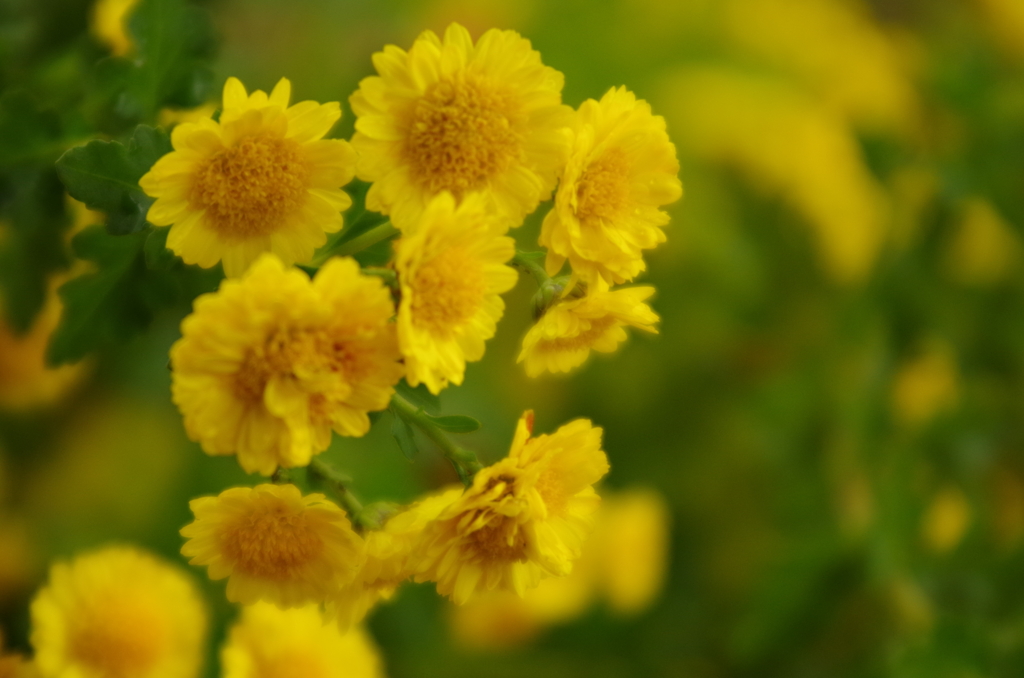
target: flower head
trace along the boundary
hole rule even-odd
[[[295,485],[262,484],[254,488],[231,488],[214,497],[202,497],[189,502],[196,519],[180,531],[188,540],[181,550],[192,565],[207,566],[210,578],[216,580],[227,578],[227,599],[248,605],[263,599],[286,608],[321,602],[351,580],[361,567],[365,554],[365,543],[354,531],[345,512],[317,492],[303,497]]]
[[[652,248],[666,239],[661,228],[669,222],[669,215],[658,208],[681,198],[682,191],[675,148],[668,138],[664,118],[653,115],[649,105],[623,87],[610,89],[600,101],[588,100],[579,108],[573,148],[557,193],[554,206],[543,222],[539,244],[549,248],[546,266],[550,275],[557,274],[567,258],[576,275],[592,283],[598,275],[611,283],[630,281],[646,268],[641,251]]]
[[[182,323],[182,337],[171,349],[173,399],[183,413],[186,430],[211,455],[236,454],[245,471],[271,475],[278,466],[291,467],[307,465],[312,455],[325,450],[330,441],[331,429],[344,436],[362,436],[369,430],[368,411],[385,409],[402,372],[393,322],[394,306],[388,291],[378,278],[361,274],[353,259],[333,259],[323,266],[312,281],[298,269],[286,269],[274,255],[264,255],[240,280],[225,280],[218,292],[197,298],[194,313]]]
[[[114,55],[123,56],[132,51],[133,43],[126,26],[128,18],[140,0],[97,0],[92,9],[91,28],[94,35],[107,45]]]
[[[48,584],[37,594],[31,605],[32,629],[31,641],[35,650],[35,660],[42,675],[66,678],[195,678],[199,673],[207,623],[206,613],[195,586],[182,571],[144,552],[130,547],[109,547],[76,557],[69,563],[58,563],[52,567]]]
[[[609,290],[603,279],[597,279],[584,297],[562,301],[550,307],[525,336],[518,362],[525,362],[526,373],[533,378],[544,372],[568,372],[585,361],[591,350],[602,352],[613,352],[626,337],[624,326],[629,325],[648,332],[658,332],[654,326],[660,320],[644,301],[654,293],[654,288],[649,286],[631,287]]]
[[[261,253],[271,251],[288,263],[309,261],[315,249],[326,241],[326,234],[342,228],[341,212],[349,207],[352,200],[340,187],[352,180],[355,168],[355,153],[347,141],[322,139],[341,116],[339,103],[302,102],[289,107],[291,84],[282,78],[269,96],[260,90],[249,95],[239,80],[230,77],[224,87],[222,113],[219,122],[209,119],[177,125],[172,134],[173,152],[162,157],[138,183],[155,200],[146,217],[156,226],[172,226],[166,245],[188,263],[210,268],[222,260],[226,276],[240,276]]]
[[[504,303],[499,295],[511,289],[517,281],[517,273],[505,264],[515,253],[514,240],[503,235],[502,225],[488,210],[482,196],[469,196],[458,207],[450,193],[443,193],[432,200],[413,232],[399,241],[396,247],[395,262],[402,294],[397,318],[399,345],[406,362],[408,382],[414,386],[424,382],[435,395],[450,383],[461,384],[466,363],[483,358],[485,341],[494,335],[497,322],[504,312]]]
[[[475,45],[465,27],[452,23],[442,39],[429,30],[421,34],[408,52],[392,45],[373,56],[378,75],[364,79],[350,101],[357,118],[353,144],[360,153],[358,177],[374,183],[367,196],[368,208],[390,215],[394,224],[404,230],[413,227],[432,196],[447,190],[459,200],[472,191],[484,191],[493,198],[497,211],[516,226],[550,194],[568,151],[567,127],[571,124],[571,109],[561,104],[562,74],[544,65],[528,41],[513,31],[488,30]]]
[[[379,652],[366,632],[359,627],[342,634],[335,625],[325,624],[318,607],[314,605],[285,611],[264,602],[243,608],[240,620],[231,628],[228,639],[221,652],[224,678],[288,678],[300,676],[304,678],[384,678]]]
[[[514,591],[521,596],[546,576],[564,576],[571,571],[600,501],[592,486],[608,471],[607,459],[601,448],[601,431],[586,420],[575,420],[552,434],[531,438],[533,412],[527,412],[521,419],[508,457],[476,474],[472,485],[423,530],[414,555],[417,581],[436,581],[438,593],[450,596],[454,602],[461,605],[482,592],[498,589]]]
[[[344,630],[361,621],[379,600],[391,598],[399,585],[411,576],[409,559],[413,548],[423,529],[462,493],[462,486],[457,486],[424,498],[390,518],[381,529],[366,532],[367,558],[354,580],[328,601],[327,608],[328,614],[336,619],[340,628]]]

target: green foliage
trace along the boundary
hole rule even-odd
[[[392,410],[392,418],[391,433],[405,457],[412,462],[418,456],[418,448],[412,427],[409,424],[400,414]]]
[[[57,161],[57,170],[69,194],[92,209],[107,212],[107,230],[113,235],[124,235],[137,232],[146,226],[146,213],[153,200],[142,191],[137,182],[160,157],[172,150],[168,135],[161,130],[139,125],[126,145],[113,141],[94,140],[83,146],[70,149]]]
[[[434,416],[427,414],[427,419],[433,424],[444,431],[450,433],[470,433],[480,429],[480,422],[472,417],[461,415]]]
[[[211,92],[213,79],[208,63],[215,43],[209,18],[204,11],[180,0],[141,0],[127,24],[136,49],[130,58],[112,57],[98,63],[96,74],[100,87],[108,93],[110,112],[124,125],[153,120],[162,107],[193,107],[204,103]]]

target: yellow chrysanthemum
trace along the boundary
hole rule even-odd
[[[166,245],[188,263],[210,268],[222,260],[226,276],[240,276],[261,253],[271,251],[287,263],[310,261],[315,249],[326,241],[326,234],[342,228],[341,214],[351,203],[351,198],[341,189],[354,175],[356,155],[348,141],[322,138],[341,117],[340,104],[305,101],[289,107],[291,84],[282,78],[269,96],[260,90],[249,95],[238,78],[228,78],[223,91],[223,108],[219,122],[209,118],[175,127],[171,138],[175,150],[161,158],[139,182],[147,194],[157,199],[148,211],[147,220],[156,226],[171,226]]]
[[[654,288],[649,286],[631,287],[609,290],[607,284],[599,278],[583,297],[559,302],[549,308],[525,336],[518,362],[524,362],[527,375],[535,377],[545,372],[568,372],[585,361],[591,350],[602,352],[613,352],[626,337],[624,326],[629,325],[648,332],[656,333],[655,323],[660,319],[644,301],[654,293]]]
[[[385,409],[403,372],[396,341],[391,295],[379,278],[363,275],[354,260],[335,258],[323,266],[312,281],[298,269],[285,269],[280,260],[269,254],[259,259],[242,279],[225,281],[218,292],[197,298],[194,313],[182,323],[183,337],[171,347],[173,399],[183,413],[186,431],[210,455],[236,454],[244,470],[269,475],[279,467],[303,466],[330,444],[331,429],[342,435],[363,436],[369,429],[368,411]]]
[[[221,652],[224,678],[383,678],[384,674],[379,652],[369,635],[361,628],[355,628],[343,634],[335,625],[325,623],[317,605],[289,610],[281,610],[264,602],[243,608],[241,619],[230,630],[228,639]]]
[[[458,207],[451,194],[443,193],[431,201],[412,234],[401,239],[396,246],[395,262],[402,294],[397,320],[399,345],[406,362],[407,379],[413,387],[423,382],[435,395],[450,383],[462,384],[466,362],[479,361],[484,355],[485,341],[494,335],[497,322],[504,312],[504,303],[499,295],[513,288],[518,278],[515,270],[505,265],[515,254],[514,240],[503,235],[502,223],[488,211],[486,201],[479,195],[468,196]]]
[[[567,258],[574,272],[588,282],[599,276],[614,284],[631,280],[646,268],[641,250],[653,248],[666,239],[662,230],[670,216],[658,208],[682,197],[682,185],[678,177],[679,166],[674,145],[669,141],[663,117],[653,115],[649,105],[624,87],[610,89],[600,101],[586,100],[578,110],[574,145],[552,209],[543,222],[539,243],[548,249],[546,265],[549,275],[557,274]]]
[[[131,12],[140,0],[97,0],[93,7],[91,28],[94,35],[107,45],[114,55],[123,56],[130,52],[134,46],[128,33],[126,24]]]
[[[489,30],[474,44],[466,28],[454,23],[447,28],[443,41],[431,30],[421,34],[408,52],[392,45],[372,57],[379,75],[364,79],[350,101],[357,118],[353,144],[359,152],[359,178],[373,182],[366,199],[368,208],[390,215],[394,224],[404,230],[413,228],[432,197],[447,190],[459,200],[472,191],[483,191],[493,198],[496,210],[516,226],[550,194],[568,152],[571,110],[560,102],[564,75],[544,65],[529,41],[512,31]]]
[[[32,641],[39,673],[47,678],[193,678],[199,674],[207,624],[204,606],[192,581],[180,570],[140,550],[129,547],[109,547],[79,556],[69,563],[58,563],[51,568],[49,583],[36,596],[31,605]]]
[[[214,580],[228,578],[226,595],[229,601],[248,604],[263,600],[288,608],[322,601],[353,579],[365,559],[365,543],[354,531],[344,511],[317,492],[303,497],[295,485],[262,484],[254,488],[231,488],[214,497],[202,497],[189,502],[196,519],[180,531],[188,540],[180,552],[191,559],[189,564],[209,567],[208,574]]]
[[[344,630],[361,621],[379,600],[391,598],[399,585],[410,576],[409,556],[424,527],[461,495],[463,488],[459,485],[422,499],[389,519],[381,530],[370,530],[364,534],[367,547],[367,558],[353,582],[346,586],[328,602],[327,609],[330,616],[336,619],[339,627]]]
[[[439,592],[461,605],[480,593],[497,589],[512,590],[522,597],[527,589],[537,586],[544,576],[567,576],[580,552],[600,500],[592,486],[608,471],[607,458],[601,448],[601,431],[586,420],[575,420],[549,435],[530,438],[534,413],[528,412],[520,419],[509,457],[477,473],[472,486],[425,528],[410,563],[416,563],[416,581],[435,581]]]

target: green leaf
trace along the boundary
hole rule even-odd
[[[39,168],[22,168],[8,173],[0,172],[0,241],[0,295],[4,300],[3,311],[7,321],[15,332],[23,333],[29,330],[35,317],[45,302],[51,277],[54,273],[66,268],[69,263],[65,242],[65,232],[70,220],[65,210],[65,197],[63,188],[52,165]]]
[[[64,305],[64,313],[49,345],[48,360],[53,365],[77,361],[98,348],[120,342],[145,329],[159,310],[190,296],[193,287],[209,289],[216,274],[177,263],[168,270],[148,270],[145,252],[151,233],[143,231],[124,236],[112,236],[101,227],[93,226],[76,235],[71,244],[76,256],[95,263],[95,270],[68,281],[58,290]]]
[[[94,140],[85,145],[68,150],[57,162],[57,170],[69,194],[89,207],[107,213],[107,230],[114,235],[125,235],[142,230],[146,225],[145,215],[153,201],[138,185],[139,180],[159,158],[173,150],[166,132],[146,126],[138,126],[126,145],[113,141]]]
[[[147,268],[156,271],[169,271],[180,261],[174,253],[166,247],[166,241],[170,228],[154,228],[149,232],[144,245],[144,254]]]
[[[0,98],[0,167],[12,167],[28,161],[52,162],[62,149],[59,143],[62,133],[59,117],[52,111],[41,110],[26,92],[16,90],[4,93]]]
[[[480,422],[472,417],[461,415],[435,416],[427,414],[427,418],[435,425],[445,431],[452,433],[469,433],[480,429]]]
[[[130,74],[126,95],[135,105],[143,118],[152,119],[163,106],[190,107],[202,104],[206,99],[212,84],[212,75],[207,63],[214,46],[214,33],[208,15],[203,11],[182,0],[142,0],[128,22],[129,30],[136,47],[135,70]]]
[[[418,448],[415,439],[413,430],[405,419],[392,409],[392,421],[391,432],[405,457],[411,461],[414,460],[418,452]]]
[[[429,414],[439,414],[441,407],[439,396],[434,395],[422,384],[414,388],[403,378],[396,384],[395,389],[401,396],[420,409]]]

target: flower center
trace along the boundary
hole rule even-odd
[[[412,288],[411,314],[414,325],[437,336],[446,337],[476,314],[484,299],[485,287],[484,275],[480,265],[475,259],[459,248],[452,248],[445,251],[420,266],[413,275]]]
[[[297,571],[321,555],[324,549],[324,545],[309,517],[302,513],[298,513],[276,498],[265,496],[252,510],[227,527],[220,537],[223,550],[236,569],[250,575],[277,580],[291,579]]]
[[[96,675],[102,678],[132,678],[149,674],[165,652],[166,646],[166,627],[163,619],[143,597],[131,597],[127,595],[113,596],[101,602],[100,608],[81,615],[69,637],[69,652],[77,661],[94,669]]]
[[[237,398],[251,405],[261,404],[267,383],[274,375],[291,375],[302,380],[308,391],[315,394],[331,391],[362,380],[372,371],[373,366],[369,358],[373,348],[369,339],[361,337],[360,328],[350,328],[345,332],[331,332],[326,329],[279,330],[262,345],[249,350],[234,378],[234,391]],[[327,404],[321,396],[310,402],[323,410]]]
[[[432,85],[415,104],[405,150],[414,178],[432,193],[447,190],[459,197],[466,192],[481,188],[520,155],[520,139],[516,131],[517,107],[510,96],[501,89],[488,83],[470,79],[442,80]]]
[[[489,524],[468,534],[469,540],[475,553],[485,561],[506,563],[526,561],[526,538],[513,519],[502,516],[496,516]]]
[[[289,215],[300,209],[308,186],[311,170],[303,158],[299,144],[294,141],[266,135],[255,135],[242,138],[230,148],[225,148],[200,164],[195,172],[190,197],[193,208],[205,210],[207,222],[223,237],[236,240],[269,234],[281,226]]]
[[[629,204],[630,192],[630,164],[625,152],[614,146],[597,159],[590,163],[579,179],[576,188],[576,216],[582,222],[593,220],[611,220],[618,216]]]

